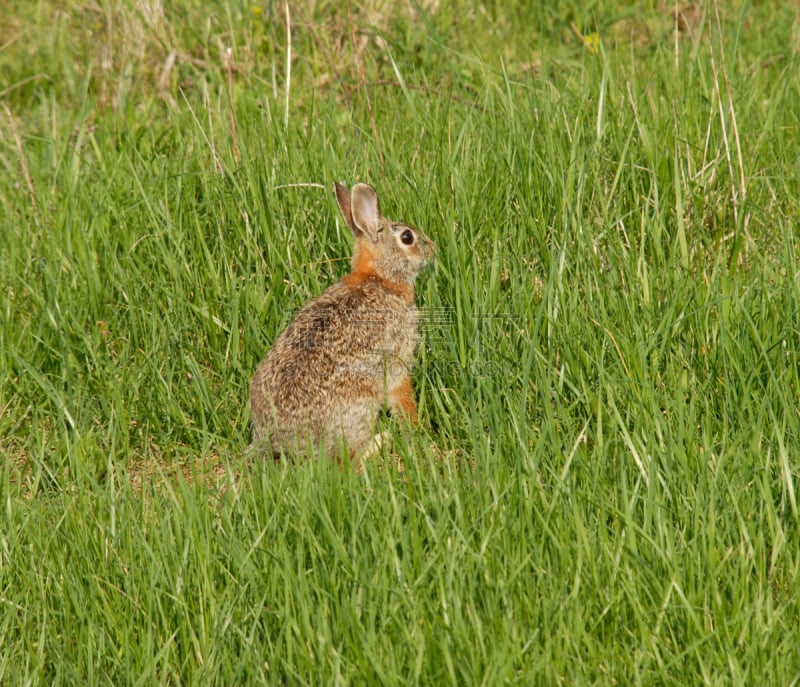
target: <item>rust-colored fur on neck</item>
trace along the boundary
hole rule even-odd
[[[358,285],[370,280],[377,282],[384,288],[398,295],[410,304],[414,302],[414,290],[412,285],[404,282],[394,282],[378,275],[376,268],[374,250],[366,240],[359,238],[356,242],[351,272],[342,279],[342,283],[349,285]]]

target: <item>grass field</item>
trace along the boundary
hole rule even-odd
[[[800,245],[800,16],[793,3],[524,2],[356,2],[6,0],[0,23],[0,679],[2,685],[298,684],[800,685]],[[351,240],[330,191],[334,181],[373,183],[387,216],[418,225],[438,243],[437,265],[417,283],[424,323],[414,383],[422,423],[410,436],[386,419],[395,441],[360,474],[316,461],[286,466],[249,459],[248,379],[278,333],[302,306],[347,271]]]

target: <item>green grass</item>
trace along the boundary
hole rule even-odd
[[[0,684],[800,684],[800,250],[800,25],[792,9],[777,1],[663,8],[663,3],[477,3],[308,3],[284,2],[154,3],[11,0],[0,28]],[[330,190],[334,180],[372,182],[388,216],[420,225],[440,246],[436,268],[420,278],[418,298],[425,317],[415,383],[422,425],[409,436],[393,425],[394,447],[359,474],[315,462],[283,467],[248,459],[248,382],[271,342],[299,308],[347,270],[350,243]]]

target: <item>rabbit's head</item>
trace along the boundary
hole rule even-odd
[[[381,215],[377,193],[370,185],[358,183],[350,190],[336,182],[335,189],[337,200],[347,224],[356,238],[351,271],[363,277],[373,274],[380,278],[399,284],[412,284],[419,273],[432,259],[436,245],[416,227],[387,219]]]

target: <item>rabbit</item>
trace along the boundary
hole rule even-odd
[[[416,424],[417,413],[410,380],[415,349],[418,342],[418,311],[415,304],[414,279],[432,260],[436,245],[417,228],[382,217],[375,188],[359,182],[350,190],[336,182],[334,190],[342,214],[355,239],[351,271],[301,310],[293,322],[281,333],[251,379],[250,398],[254,446],[261,454],[271,452],[276,459],[287,453],[303,458],[320,450],[330,458],[338,457],[343,443],[349,448],[349,455],[355,465],[379,449],[385,435],[373,435],[374,424],[383,408]]]

